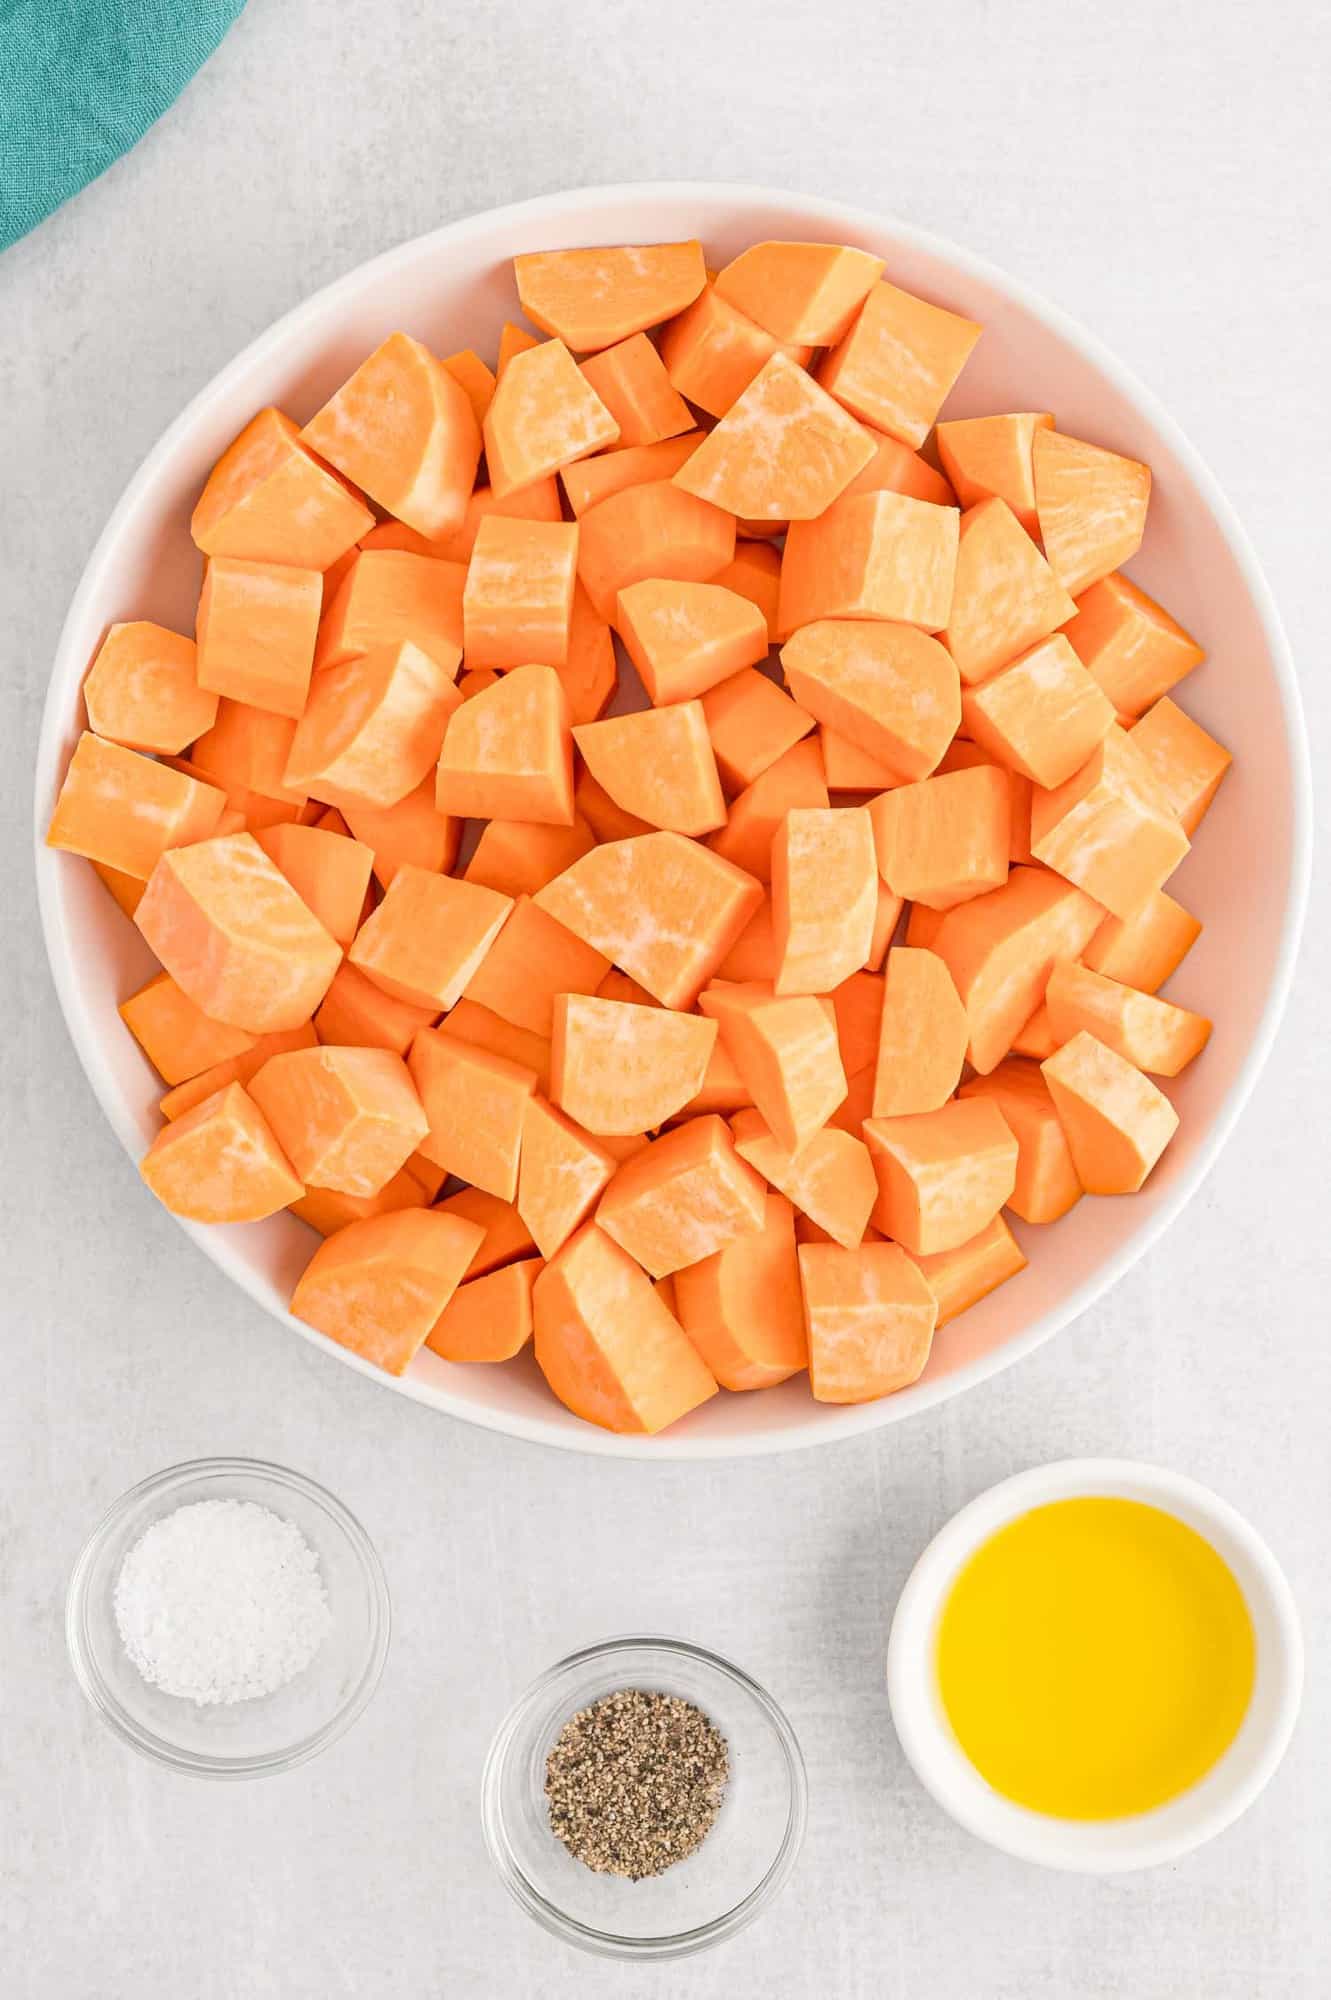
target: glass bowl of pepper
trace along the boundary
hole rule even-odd
[[[803,1757],[788,1720],[771,1696],[741,1669],[700,1647],[672,1638],[644,1636],[611,1639],[562,1659],[532,1684],[503,1720],[490,1747],[481,1790],[486,1842],[504,1885],[529,1916],[559,1937],[592,1953],[619,1958],[667,1959],[689,1955],[729,1938],[753,1921],[783,1887],[797,1859],[806,1826],[807,1790]]]

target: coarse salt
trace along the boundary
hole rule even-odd
[[[223,1499],[185,1504],[149,1527],[125,1556],[114,1589],[114,1612],[126,1653],[145,1680],[169,1693],[204,1707],[269,1696],[306,1669],[327,1637],[332,1621],[317,1555],[296,1525],[254,1502]]]

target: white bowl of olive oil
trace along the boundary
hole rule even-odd
[[[888,1692],[899,1740],[917,1776],[944,1809],[976,1836],[1024,1860],[1085,1873],[1117,1873],[1173,1860],[1220,1833],[1252,1803],[1272,1776],[1290,1740],[1302,1690],[1303,1648],[1295,1603],[1282,1570],[1256,1531],[1225,1501],[1181,1474],[1123,1460],[1068,1460],[1026,1471],[986,1491],[949,1521],[921,1555],[897,1603],[888,1649]]]

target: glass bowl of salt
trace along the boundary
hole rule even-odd
[[[133,1487],[110,1509],[84,1546],[70,1580],[65,1635],[80,1688],[109,1727],[143,1754],[171,1768],[207,1778],[251,1778],[288,1770],[318,1754],[359,1716],[375,1691],[387,1654],[391,1619],[387,1585],[377,1552],[359,1522],[336,1497],[307,1477],[278,1465],[239,1458],[211,1458],[168,1468]]]

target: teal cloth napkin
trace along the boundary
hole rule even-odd
[[[246,0],[0,0],[0,251],[9,246],[131,148],[180,93],[241,13]]]

